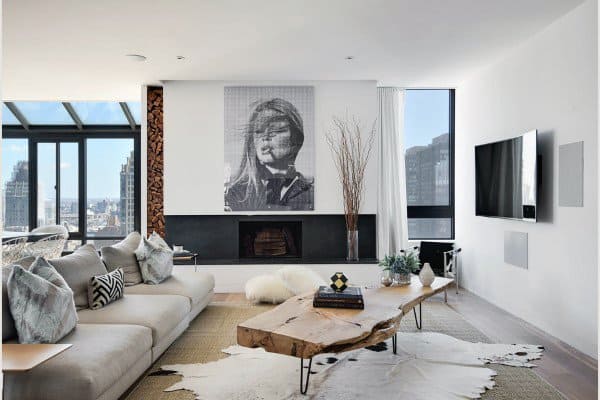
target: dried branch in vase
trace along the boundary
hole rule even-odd
[[[357,231],[358,217],[363,197],[364,181],[365,172],[372,149],[375,136],[375,121],[369,133],[363,135],[360,123],[356,118],[352,119],[333,117],[334,129],[326,134],[327,141],[331,150],[342,186],[346,226],[348,231]]]

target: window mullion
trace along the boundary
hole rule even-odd
[[[407,206],[407,214],[408,218],[453,218],[453,206]]]
[[[61,172],[60,168],[61,162],[61,157],[60,148],[61,142],[57,141],[55,144],[55,154],[56,159],[55,164],[55,197],[56,197],[55,202],[55,209],[56,207],[55,216],[55,225],[61,225],[60,220],[60,200],[61,196],[60,185]]]
[[[86,147],[87,139],[79,139],[79,146],[78,180],[79,186],[79,228],[81,236],[82,244],[86,244],[87,240],[87,201],[86,178],[85,174],[86,172],[86,157],[87,145]]]

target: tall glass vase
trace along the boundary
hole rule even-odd
[[[359,261],[358,244],[358,230],[348,230],[347,233],[347,261]]]

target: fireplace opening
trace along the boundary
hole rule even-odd
[[[300,221],[286,221],[282,222],[262,221],[239,221],[239,258],[301,258],[302,225]]]

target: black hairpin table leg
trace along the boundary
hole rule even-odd
[[[414,316],[417,329],[421,330],[422,328],[422,309],[421,304],[420,302],[418,306],[419,308],[419,316],[417,319],[416,306],[413,309]]]
[[[300,390],[301,394],[305,395],[307,392],[308,387],[309,383],[310,373],[311,375],[312,358],[309,359],[308,369],[305,383],[304,380],[303,374],[304,370],[304,360],[305,359],[301,358],[300,380]]]

